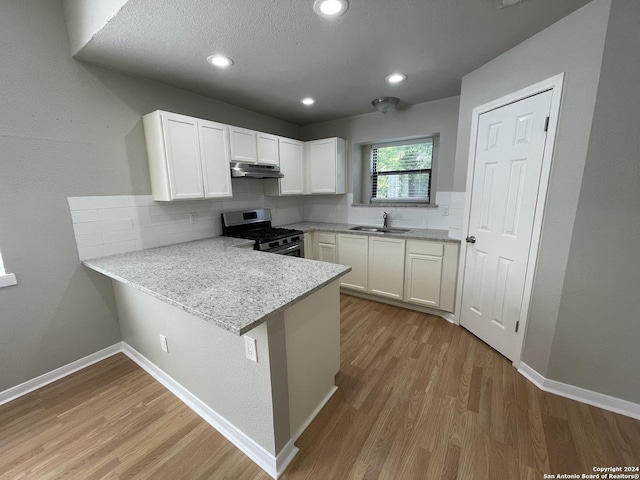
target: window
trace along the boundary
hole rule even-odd
[[[430,203],[432,175],[432,167],[434,155],[434,138],[429,137],[407,142],[408,141],[371,145],[371,193],[370,198],[372,203],[380,202]]]

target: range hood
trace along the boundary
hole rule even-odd
[[[280,171],[279,166],[270,166],[241,163],[230,163],[232,177],[236,178],[240,177],[261,179],[268,178],[283,178],[284,176]]]

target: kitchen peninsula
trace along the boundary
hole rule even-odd
[[[202,240],[88,260],[84,265],[111,278],[126,353],[167,386],[274,478],[281,473],[297,451],[293,443],[335,391],[334,378],[339,369],[339,278],[349,272],[350,267],[254,251],[246,240],[223,237]],[[245,356],[245,340],[256,343],[257,363]]]

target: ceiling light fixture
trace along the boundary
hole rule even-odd
[[[347,0],[315,0],[313,8],[315,13],[320,16],[326,18],[334,18],[341,15],[345,13],[348,7],[348,3]]]
[[[407,75],[400,73],[394,73],[392,74],[387,76],[385,80],[389,83],[391,84],[395,84],[400,83],[407,79]]]
[[[222,55],[217,54],[207,57],[207,61],[211,64],[217,67],[222,68],[227,68],[234,64],[233,60],[227,57]]]
[[[498,5],[498,9],[513,6],[517,4],[522,3],[527,0],[501,0],[500,4]]]
[[[374,107],[380,112],[384,114],[395,109],[400,100],[395,97],[382,97],[374,99],[371,103]]]
[[[313,105],[315,102],[315,100],[313,98],[307,97],[303,99],[302,98],[301,103],[307,106]]]

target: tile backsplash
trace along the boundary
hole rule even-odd
[[[303,221],[303,203],[301,197],[264,197],[262,182],[244,179],[234,179],[233,184],[233,198],[227,199],[185,201],[172,203],[154,201],[151,195],[130,195],[69,197],[68,201],[80,260],[189,241],[221,235],[221,223],[220,214],[225,211],[239,210],[253,208],[271,208],[274,226]],[[192,223],[192,214],[195,214],[197,223]]]
[[[304,198],[304,217],[306,221],[358,224],[367,225],[381,225],[383,212],[389,213],[389,226],[412,228],[423,228],[449,230],[451,236],[459,235],[453,238],[459,238],[462,231],[464,200],[465,196],[464,192],[437,192],[435,201],[439,208],[385,207],[353,206],[353,197],[351,193],[344,195],[316,196]],[[445,206],[449,207],[449,216],[443,215]]]
[[[233,198],[225,199],[172,202],[155,202],[151,195],[128,195],[69,197],[68,201],[80,260],[222,235],[220,216],[221,212],[255,208],[271,208],[274,226],[304,221],[377,225],[381,225],[383,212],[389,212],[389,224],[396,227],[442,229],[448,230],[451,237],[461,239],[462,231],[465,194],[461,192],[439,192],[436,196],[437,208],[371,207],[353,206],[353,194],[317,196],[271,197],[264,195],[263,182],[252,179],[233,179]],[[449,216],[442,215],[444,206],[449,206]],[[192,223],[192,214],[196,214],[196,223]]]

